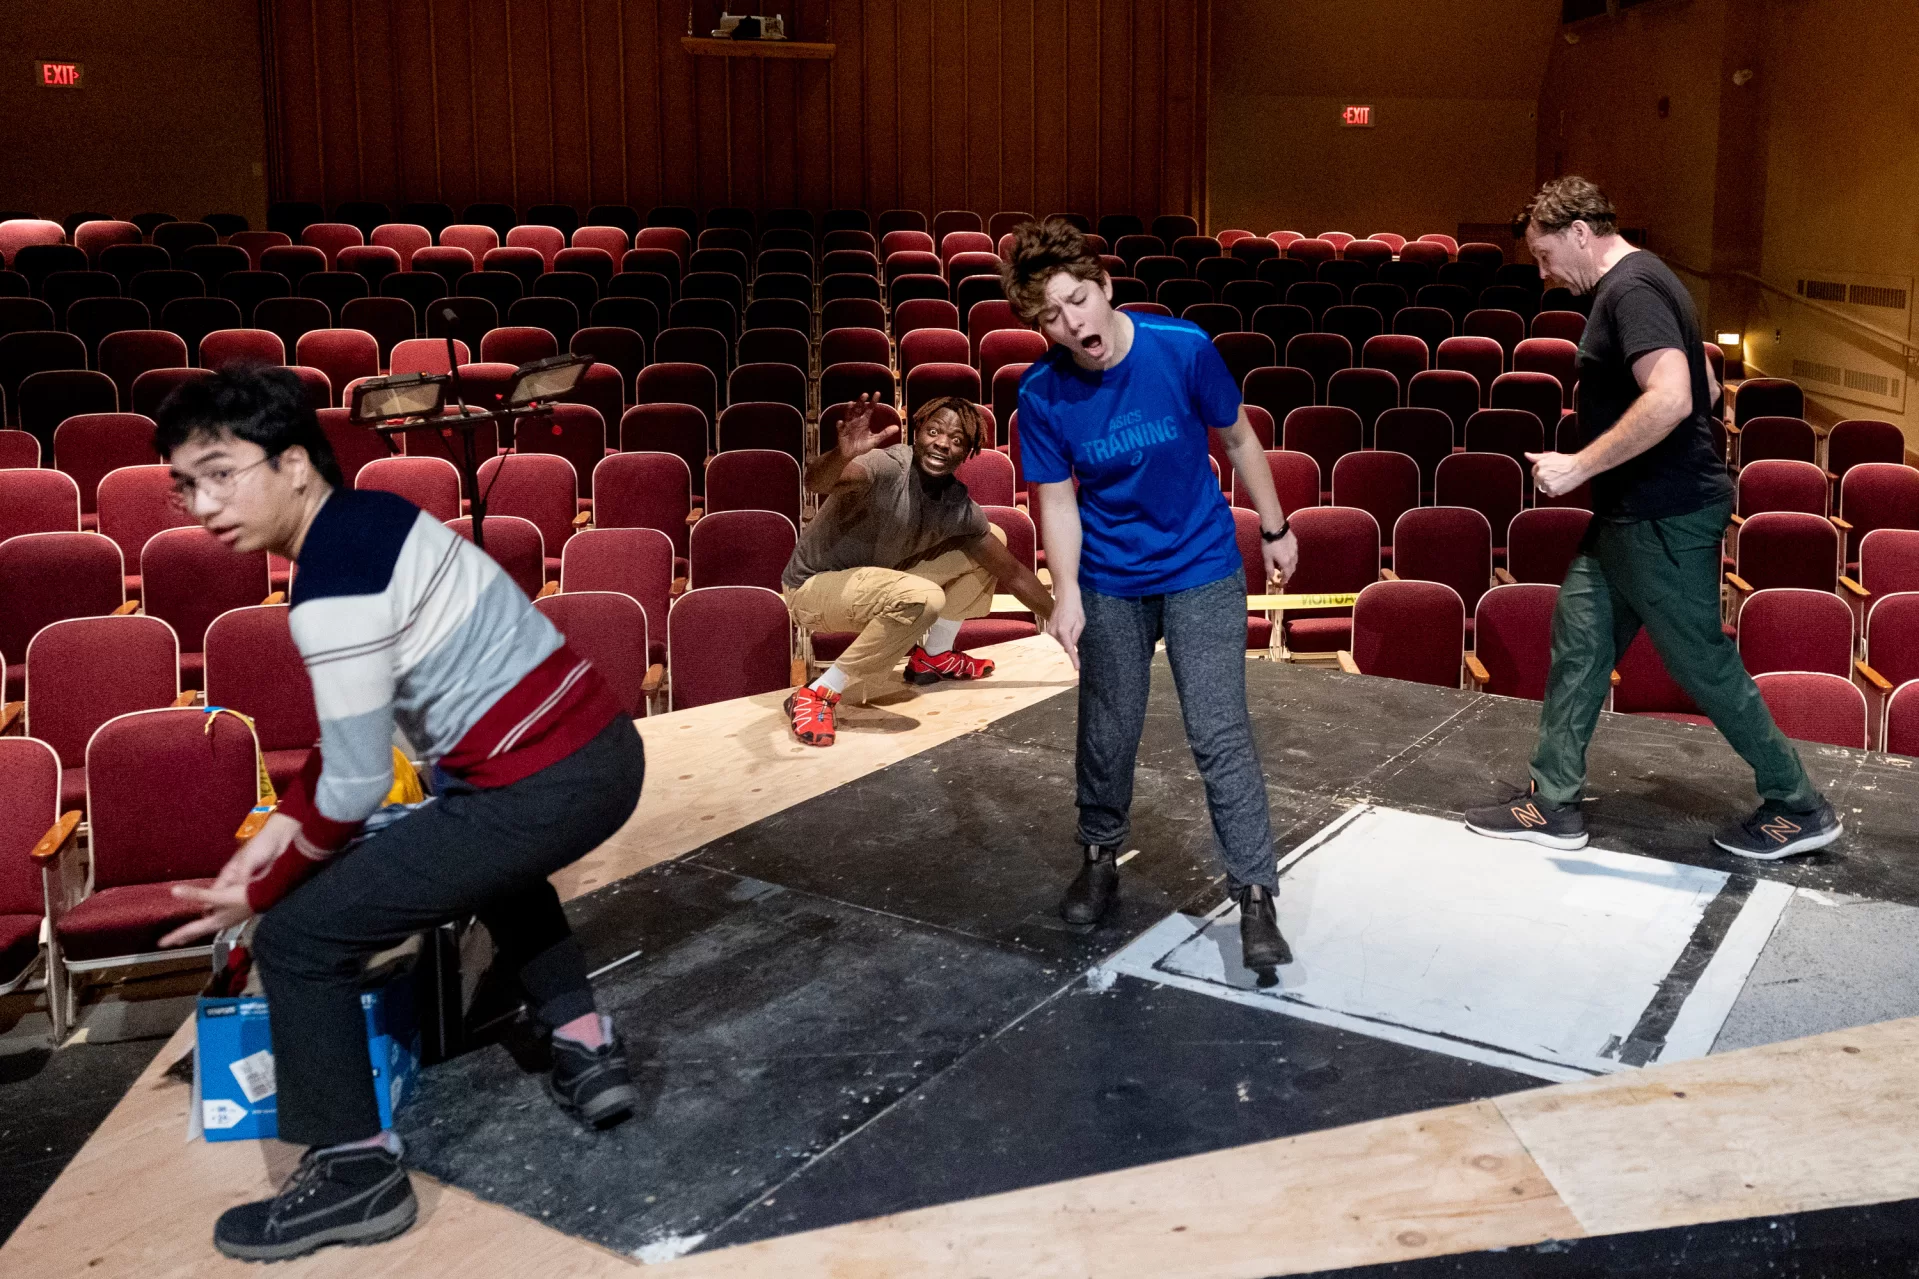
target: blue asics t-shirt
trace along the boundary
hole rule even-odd
[[[1219,581],[1242,567],[1231,512],[1209,465],[1208,428],[1232,426],[1242,400],[1231,374],[1203,329],[1185,321],[1131,313],[1135,338],[1120,364],[1105,371],[1084,370],[1057,344],[1020,379],[1019,434],[1024,477],[1030,483],[1054,483],[1076,477],[1083,534],[1079,576],[1083,587],[1104,595],[1132,598],[1174,592]]]

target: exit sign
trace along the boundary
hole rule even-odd
[[[79,89],[83,83],[83,65],[76,62],[40,60],[35,62],[35,79],[42,87]]]
[[[1374,127],[1374,107],[1370,105],[1347,105],[1342,110],[1342,122],[1345,127]]]

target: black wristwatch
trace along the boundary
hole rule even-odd
[[[1284,518],[1278,531],[1267,531],[1262,526],[1261,535],[1263,542],[1270,543],[1279,541],[1284,539],[1290,531],[1290,522]]]

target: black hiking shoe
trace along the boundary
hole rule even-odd
[[[548,1093],[561,1108],[592,1128],[608,1128],[630,1116],[638,1101],[638,1093],[632,1084],[623,1046],[617,1035],[610,1036],[599,1048],[590,1048],[556,1033],[550,1040],[552,1066],[546,1084]]]
[[[381,1147],[331,1151],[310,1150],[275,1197],[233,1207],[221,1215],[214,1230],[214,1246],[228,1257],[249,1261],[278,1261],[299,1257],[331,1244],[367,1244],[388,1240],[406,1231],[416,1221],[417,1203],[400,1158]]]
[[[1469,809],[1464,812],[1464,825],[1474,833],[1495,838],[1525,841],[1560,850],[1575,850],[1585,847],[1589,840],[1583,815],[1577,802],[1563,805],[1551,805],[1538,798],[1531,782],[1525,788],[1516,790],[1496,805]]]
[[[1059,906],[1059,913],[1069,924],[1090,929],[1099,923],[1117,899],[1119,890],[1119,873],[1117,869],[1116,849],[1095,845],[1086,845],[1084,866],[1069,886]]]
[[[1277,984],[1276,966],[1292,963],[1293,956],[1278,927],[1275,895],[1263,886],[1247,885],[1236,890],[1235,897],[1239,908],[1243,966],[1257,974],[1259,986],[1266,987]]]
[[[1822,848],[1836,841],[1843,833],[1843,824],[1829,803],[1822,798],[1814,809],[1802,811],[1789,810],[1774,801],[1766,801],[1748,818],[1722,828],[1714,837],[1713,843],[1726,851],[1751,859],[1771,861]]]

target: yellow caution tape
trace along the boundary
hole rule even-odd
[[[1357,599],[1356,593],[1333,593],[1329,594],[1267,594],[1249,595],[1245,601],[1248,612],[1261,612],[1279,610],[1352,607]],[[1013,595],[997,594],[993,597],[992,611],[998,613],[1031,613],[1029,609]]]

